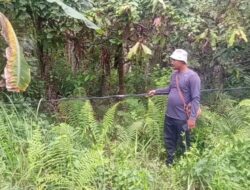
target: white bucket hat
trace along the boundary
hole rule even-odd
[[[187,64],[188,53],[184,50],[182,49],[177,49],[171,54],[170,58],[181,61],[185,62]]]

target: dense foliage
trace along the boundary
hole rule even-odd
[[[100,1],[80,0],[71,1],[51,0],[40,0],[34,1],[28,0],[2,0],[0,4],[0,11],[7,15],[13,24],[25,53],[26,59],[32,67],[32,75],[34,79],[27,94],[33,97],[57,98],[61,96],[68,96],[80,88],[84,88],[87,94],[96,95],[103,95],[130,92],[142,92],[156,85],[151,78],[152,72],[159,64],[160,68],[168,66],[168,57],[175,47],[186,48],[190,55],[189,64],[201,75],[203,87],[215,88],[238,86],[246,86],[249,82],[249,54],[249,45],[248,40],[250,23],[249,18],[250,4],[248,0],[210,0],[184,0],[167,1],[159,0],[104,0]]]
[[[167,168],[164,163],[165,156],[162,138],[163,113],[161,114],[165,104],[159,96],[150,100],[143,102],[134,99],[130,99],[116,104],[109,109],[102,120],[96,120],[93,109],[89,102],[72,101],[62,102],[60,106],[59,117],[63,123],[51,123],[47,121],[45,115],[38,115],[28,106],[22,106],[16,107],[12,104],[6,105],[1,104],[1,122],[0,144],[1,150],[0,159],[1,163],[0,174],[1,189],[136,189],[229,189],[246,189],[250,186],[249,175],[249,163],[250,143],[249,128],[250,122],[249,113],[250,109],[249,98],[238,103],[227,104],[226,109],[231,110],[221,114],[212,112],[207,107],[199,123],[199,127],[193,132],[193,147],[182,157],[178,158],[173,168]]]
[[[202,88],[248,87],[250,81],[249,74],[249,66],[250,4],[249,0],[94,0],[0,0],[0,19],[8,17],[20,42],[13,45],[23,49],[25,59],[31,69],[31,83],[26,92],[18,95],[3,91],[0,96],[0,189],[57,189],[158,190],[177,190],[181,189],[198,190],[209,189],[222,190],[247,190],[250,185],[249,159],[250,147],[250,107],[249,92],[236,90],[232,97],[227,94],[206,92],[202,93],[203,113],[198,122],[197,128],[192,131],[192,148],[183,155],[177,154],[174,166],[170,168],[165,166],[165,153],[162,134],[166,97],[115,99],[96,100],[91,101],[82,100],[81,96],[101,96],[113,94],[143,93],[152,88],[167,86],[172,71],[169,67],[169,55],[176,48],[185,48],[189,53],[189,65],[202,77]],[[0,39],[0,54],[5,54],[6,43]],[[5,57],[0,55],[0,73],[3,73]],[[5,36],[9,35],[8,31],[2,27]],[[17,64],[12,64],[15,72]]]

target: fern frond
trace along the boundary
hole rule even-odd
[[[165,101],[163,97],[159,97],[155,100],[151,99],[148,100],[148,107],[146,117],[146,124],[150,124],[151,124],[152,121],[149,120],[152,120],[153,120],[154,124],[153,122],[152,124],[163,126],[165,114],[166,104],[166,98]],[[149,121],[147,123],[147,118]]]
[[[94,111],[92,106],[90,102],[89,101],[85,101],[81,109],[81,114],[80,112],[81,120],[80,127],[83,128],[92,128],[90,127],[95,126],[97,125],[96,120],[94,116]]]
[[[102,157],[102,151],[98,149],[94,149],[90,150],[87,150],[80,152],[76,155],[77,157],[78,158],[74,160],[73,165],[74,166],[70,172],[71,180],[79,187],[83,187],[90,183],[93,179],[96,173],[98,167],[103,165],[105,161]]]
[[[131,125],[127,127],[121,127],[117,130],[119,131],[118,134],[118,139],[121,141],[119,142],[125,143],[129,143],[134,140],[135,140],[136,133],[140,133],[138,132],[142,131],[144,124],[143,120],[140,120],[135,122]]]
[[[36,165],[34,164],[39,161],[43,158],[45,149],[45,145],[42,141],[42,135],[40,129],[38,128],[33,131],[32,137],[28,142],[29,147],[28,147],[27,151],[29,163],[32,165]]]
[[[84,138],[88,138],[91,142],[92,143],[96,143],[97,141],[97,136],[99,133],[98,124],[96,120],[94,115],[94,111],[92,106],[90,103],[90,101],[86,101],[82,107],[79,115],[80,119],[79,127],[81,128],[82,132]]]
[[[163,128],[163,120],[164,122],[163,116],[166,114],[161,114],[155,105],[154,102],[149,99],[148,103],[148,107],[147,112],[145,119],[145,124],[147,127],[147,133],[152,134],[150,135],[155,135],[156,138],[160,138],[160,136],[162,132],[162,130],[159,130]]]
[[[70,101],[65,101],[61,102],[58,106],[59,112],[59,117],[62,121],[67,123],[74,127],[78,127],[80,122],[81,117],[80,114],[82,107],[82,106],[84,102],[79,100],[68,100]]]
[[[103,120],[102,129],[100,137],[100,140],[103,142],[108,138],[107,135],[112,126],[113,126],[114,122],[115,114],[117,107],[120,103],[117,103],[111,107],[106,113]]]

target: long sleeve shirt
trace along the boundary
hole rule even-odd
[[[190,69],[185,72],[179,72],[177,71],[172,74],[170,84],[168,87],[164,88],[156,89],[156,94],[168,94],[168,98],[166,115],[169,117],[180,120],[192,119],[195,120],[197,115],[197,112],[199,108],[200,100],[200,90],[201,82],[199,77],[197,73]],[[187,118],[187,116],[184,110],[184,104],[178,92],[177,86],[176,83],[176,75],[178,76],[179,84],[179,86],[181,90],[184,97],[185,103],[187,104],[191,103],[191,114],[189,118]]]

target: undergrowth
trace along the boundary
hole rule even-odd
[[[72,101],[62,102],[59,106],[58,118],[59,122],[49,123],[43,115],[39,115],[27,105],[19,108],[14,105],[0,104],[0,189],[103,189],[117,190],[124,189],[144,190],[181,189],[247,189],[250,185],[249,161],[250,145],[249,129],[250,119],[249,115],[250,107],[250,100],[245,100],[238,103],[233,102],[233,110],[230,104],[225,105],[226,112],[216,111],[208,107],[203,107],[203,114],[199,121],[198,126],[192,133],[192,148],[182,156],[177,158],[175,164],[171,169],[164,166],[165,154],[162,137],[165,102],[165,97],[155,97],[151,99],[145,100],[129,99],[115,104],[109,108],[101,121],[96,119],[95,113],[90,102],[86,101]]]

